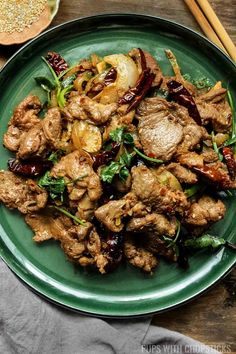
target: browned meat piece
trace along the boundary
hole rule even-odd
[[[158,263],[157,258],[149,251],[141,247],[136,246],[134,242],[130,239],[127,239],[124,244],[124,253],[129,263],[138,268],[140,268],[144,271],[150,273],[157,267]]]
[[[161,214],[153,213],[139,218],[133,218],[129,221],[127,225],[126,230],[130,232],[142,232],[140,233],[152,232],[156,235],[162,235],[169,236],[171,237],[175,235],[177,226],[176,218],[172,217],[168,218]]]
[[[176,117],[168,111],[168,108],[165,100],[160,100],[155,97],[144,100],[144,103],[140,105],[137,117],[139,120],[138,131],[141,144],[146,155],[158,158],[164,161],[169,161],[175,152],[176,152],[178,144],[182,141],[183,137],[183,128]],[[145,111],[145,107],[147,108]]]
[[[42,124],[41,122],[38,124],[23,135],[20,141],[19,148],[17,155],[17,157],[21,158],[22,159],[27,159],[34,156],[39,156],[45,151],[46,147],[46,141],[44,133],[42,128]]]
[[[155,58],[148,52],[147,51],[143,51],[146,61],[147,67],[151,69],[151,72],[155,74],[155,76],[154,80],[152,84],[152,87],[159,87],[161,84],[163,79],[163,75],[159,65],[158,64]]]
[[[7,132],[4,134],[3,143],[5,147],[14,152],[18,150],[21,138],[23,137],[25,132],[29,130],[40,122],[40,120],[37,116],[41,108],[41,104],[37,96],[30,95],[23,100],[16,108],[9,122]]]
[[[192,225],[201,226],[206,225],[210,223],[215,222],[220,220],[224,217],[226,210],[225,206],[221,200],[216,200],[209,196],[205,195],[198,200],[198,201],[193,203],[188,210],[184,219],[184,223]]]
[[[198,154],[195,152],[188,152],[188,153],[178,156],[177,160],[178,160],[179,163],[186,166],[190,168],[195,167],[199,167],[203,166],[204,162],[203,156]]]
[[[210,148],[208,148],[202,151],[201,155],[203,158],[204,163],[212,163],[218,161],[218,156],[216,152],[212,149]]]
[[[197,175],[187,168],[186,168],[178,163],[174,163],[174,162],[166,166],[166,169],[172,173],[179,181],[179,182],[184,183],[193,184],[197,182],[198,180]]]
[[[44,135],[47,141],[53,148],[57,148],[57,144],[61,136],[62,129],[62,125],[61,116],[59,109],[56,107],[57,108],[52,108],[48,110],[43,120],[42,121],[42,126]]]
[[[93,170],[92,166],[93,162],[89,154],[85,153],[85,152],[77,150],[61,158],[59,162],[55,164],[51,171],[51,175],[54,177],[64,177],[68,183],[67,187],[69,194],[69,199],[76,201],[80,200],[87,191],[89,197],[91,201],[95,201],[99,199],[102,193],[102,189],[99,177]]]
[[[54,212],[48,209],[43,212],[25,216],[25,220],[35,233],[33,238],[35,242],[43,242],[52,238],[59,241],[63,250],[70,260],[83,266],[88,266],[92,265],[96,266],[101,273],[105,273],[105,267],[109,261],[105,254],[102,254],[102,244],[99,236],[91,223],[87,222],[86,226],[74,225],[68,219],[63,216],[55,216]]]
[[[172,261],[177,261],[177,256],[173,248],[174,247],[171,247],[162,239],[157,235],[153,233],[147,233],[144,244],[145,249],[146,249],[154,254],[160,255]]]
[[[144,205],[151,206],[156,212],[162,212],[173,213],[178,212],[183,213],[188,205],[187,199],[184,193],[176,190],[172,190],[161,184],[157,180],[154,174],[145,166],[139,166],[137,167],[133,167],[131,171],[133,181],[131,190]]]
[[[198,110],[204,125],[208,124],[209,122],[212,124],[214,131],[223,133],[228,131],[231,125],[232,119],[232,114],[231,109],[225,97],[227,90],[223,88],[215,88],[213,87],[208,93],[201,95],[196,98],[196,102]]]
[[[109,118],[113,115],[118,107],[116,103],[104,104],[98,103],[86,96],[75,95],[70,98],[67,106],[64,112],[69,119],[77,118],[80,119],[86,119],[90,120],[94,123],[99,124],[103,124],[107,122]]]
[[[114,232],[119,232],[123,229],[124,225],[122,222],[122,218],[127,215],[128,210],[127,207],[127,203],[125,200],[121,199],[120,200],[116,200],[108,202],[108,203],[103,205],[96,210],[95,213],[96,218],[101,222],[110,230]]]
[[[33,180],[21,178],[8,171],[0,171],[0,202],[4,203],[8,208],[13,209],[18,209],[22,214],[30,213],[36,211],[45,207],[47,202],[47,195],[46,191],[42,190]]]
[[[31,227],[35,234],[33,238],[34,241],[40,243],[50,239],[61,240],[67,231],[64,222],[63,224],[64,219],[60,217],[55,217],[54,210],[49,208],[45,208],[45,209],[37,213],[27,214],[25,218],[26,223]],[[71,226],[73,223],[68,224]],[[86,230],[86,227],[83,228]]]
[[[177,156],[185,153],[190,150],[192,150],[197,147],[202,140],[208,138],[208,133],[204,127],[199,127],[189,115],[187,109],[178,105],[179,104],[168,102],[160,97],[155,97],[151,98],[147,98],[141,102],[136,116],[139,120],[138,130],[141,143],[146,154],[167,161],[176,153]]]
[[[177,151],[177,155],[184,154],[187,152],[192,150],[198,146],[204,138],[208,136],[208,135],[204,127],[201,127],[194,122],[195,121],[190,121],[183,129],[183,140],[179,146],[178,147]]]
[[[91,220],[91,219],[93,216],[94,211],[96,207],[96,203],[90,199],[88,193],[85,193],[82,198],[78,201],[76,201],[76,205],[78,210],[76,214],[76,216],[84,220]]]

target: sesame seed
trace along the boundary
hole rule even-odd
[[[37,21],[45,8],[46,4],[47,4],[47,0],[0,0],[0,32],[5,32],[9,33],[18,32],[22,32],[25,28],[30,27],[33,23]]]

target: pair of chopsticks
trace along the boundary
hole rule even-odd
[[[203,31],[209,39],[213,42],[231,57],[236,62],[236,48],[234,44],[223,26],[215,13],[208,0],[184,0]]]

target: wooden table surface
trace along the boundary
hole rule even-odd
[[[220,345],[226,344],[231,346],[231,352],[236,352],[236,268],[230,274],[202,296],[188,304],[174,310],[154,316],[152,324],[181,332],[207,344]],[[104,13],[127,12],[155,15],[173,20],[201,32],[200,28],[182,0],[61,0],[60,8],[58,13],[51,26],[53,26],[78,17]],[[236,0],[209,0],[235,44],[236,42]],[[13,47],[4,47],[0,46],[0,60],[4,61],[19,48]]]

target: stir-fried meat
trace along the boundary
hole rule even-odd
[[[31,128],[40,123],[40,119],[37,116],[41,108],[41,104],[37,96],[30,95],[23,100],[16,108],[9,122],[7,131],[4,135],[3,142],[5,147],[11,151],[15,152],[19,149],[20,142],[25,132],[29,131]]]
[[[102,124],[106,123],[109,119],[115,112],[117,108],[117,103],[104,104],[98,103],[86,96],[82,96],[74,95],[69,99],[69,103],[64,111],[67,117],[70,119],[76,118],[81,119],[87,119],[91,121],[96,124]]]
[[[0,202],[4,203],[8,208],[13,209],[18,209],[21,213],[26,214],[31,212],[36,211],[45,207],[47,202],[47,192],[42,189],[37,185],[35,181],[29,179],[25,179],[17,176],[11,172],[7,171],[0,171]]]
[[[189,122],[183,129],[183,136],[184,136],[183,140],[179,146],[178,147],[177,151],[177,155],[184,154],[189,151],[191,151],[194,149],[202,142],[203,138],[207,136],[207,133],[204,127],[199,127],[192,119],[192,122]]]
[[[188,152],[188,153],[178,156],[177,160],[178,160],[179,163],[186,166],[190,168],[195,167],[199,167],[203,166],[204,162],[204,160],[203,156],[198,154],[199,153],[193,152]]]
[[[217,161],[218,160],[218,156],[216,152],[212,149],[210,148],[208,148],[202,151],[201,155],[203,158],[204,163],[212,163]]]
[[[186,80],[174,55],[170,50],[166,50],[166,56],[170,61],[174,74],[173,78],[164,76],[156,60],[150,53],[134,47],[128,54],[112,54],[111,67],[107,67],[108,59],[99,57],[95,54],[81,61],[60,76],[62,86],[71,80],[71,92],[65,95],[62,109],[58,88],[49,92],[49,106],[43,119],[38,118],[42,107],[38,97],[30,95],[19,104],[14,111],[3,139],[4,146],[16,154],[16,158],[8,161],[9,170],[26,175],[32,172],[35,180],[24,178],[7,171],[0,171],[0,202],[12,209],[17,209],[24,214],[26,222],[34,232],[33,240],[38,243],[51,239],[57,241],[70,261],[83,267],[91,267],[103,274],[113,269],[125,258],[132,265],[151,274],[158,264],[158,255],[163,256],[172,261],[180,260],[185,246],[185,229],[193,241],[214,223],[222,219],[226,211],[225,205],[219,198],[221,193],[214,199],[213,192],[236,189],[236,164],[233,151],[235,146],[228,142],[232,135],[232,112],[226,96],[227,91],[219,82],[211,89],[200,89]],[[161,90],[169,95],[167,99],[160,97]],[[154,93],[154,89],[158,89],[156,97],[144,97]],[[210,196],[203,194],[208,184]],[[65,64],[64,58],[54,53]],[[150,158],[160,159],[159,163]],[[36,180],[36,173],[41,179]]]
[[[103,205],[96,210],[95,213],[96,218],[105,225],[110,230],[114,232],[119,232],[123,229],[124,225],[122,221],[122,218],[127,215],[127,203],[125,200],[121,199],[122,200],[117,200],[111,201],[106,204]]]
[[[204,125],[211,123],[213,127],[214,131],[223,133],[228,131],[231,125],[232,118],[232,114],[231,109],[225,97],[227,90],[223,88],[212,88],[208,93],[201,95],[196,98],[196,102],[198,110]]]
[[[154,254],[160,255],[172,261],[176,261],[177,260],[177,256],[173,248],[174,247],[171,247],[162,239],[157,235],[154,233],[147,233],[144,243],[144,246],[146,249]]]
[[[207,224],[221,220],[224,217],[226,210],[224,203],[220,200],[216,200],[209,196],[205,195],[198,200],[198,201],[193,203],[190,207],[185,216],[184,221],[187,224],[199,226],[207,225]]]
[[[166,108],[166,104],[161,100],[157,106],[158,111],[145,115],[143,111],[142,111],[141,115],[136,115],[139,120],[138,131],[141,144],[146,155],[157,158],[167,161],[171,159],[183,137],[183,128],[176,117],[169,112]],[[149,102],[156,99],[149,98]],[[141,112],[142,107],[139,111]],[[149,111],[149,108],[146,110]]]
[[[100,238],[92,224],[87,221],[86,226],[76,225],[72,225],[71,220],[62,216],[55,216],[52,211],[47,209],[39,213],[30,214],[26,215],[25,220],[35,233],[33,238],[35,242],[43,242],[50,239],[54,239],[60,241],[62,249],[71,261],[81,264],[83,266],[87,266],[92,265],[96,266],[101,273],[105,273],[105,266],[108,264],[109,260],[106,256],[102,254],[102,246]]]
[[[21,139],[17,156],[22,159],[27,159],[34,156],[39,156],[45,151],[46,147],[46,141],[44,133],[42,128],[42,124],[41,122],[27,132],[24,135]]]
[[[124,253],[129,263],[136,267],[141,269],[146,272],[150,273],[151,272],[157,267],[158,263],[157,258],[149,251],[141,247],[136,246],[133,240],[130,239],[126,239],[124,245]]]
[[[55,164],[51,171],[51,175],[54,177],[65,177],[68,183],[67,187],[69,194],[69,198],[72,200],[80,200],[87,191],[89,197],[91,201],[95,201],[99,199],[102,193],[102,189],[100,180],[98,176],[93,170],[92,166],[93,162],[90,156],[84,152],[77,150],[61,158],[59,162]]]
[[[67,231],[65,230],[72,226],[72,222],[67,218],[67,223],[69,220],[69,225],[65,225],[65,218],[61,217],[55,217],[53,208],[46,208],[41,211],[36,213],[27,214],[25,218],[26,223],[30,226],[35,233],[33,239],[36,242],[40,243],[50,239],[61,240]],[[84,226],[83,231],[88,230]]]
[[[166,169],[172,173],[181,183],[194,184],[198,181],[197,175],[186,167],[182,166],[178,163],[173,162],[166,166]]]
[[[43,120],[42,121],[42,126],[44,135],[47,141],[50,145],[51,147],[56,148],[57,148],[58,143],[61,136],[62,130],[62,124],[60,110],[56,107],[48,110]]]
[[[133,181],[132,184],[132,191],[137,197],[140,200],[145,204],[152,207],[154,211],[161,212],[173,213],[178,212],[183,213],[188,206],[188,202],[186,197],[184,193],[180,191],[170,189],[163,185],[158,182],[154,174],[145,166],[139,166],[137,167],[133,167],[131,172]]]
[[[199,127],[189,115],[187,109],[175,103],[171,103],[159,97],[154,97],[152,98],[147,98],[141,103],[137,112],[137,117],[139,120],[138,131],[141,143],[145,153],[149,156],[156,157],[166,161],[170,160],[174,154],[180,155],[192,150],[198,146],[204,138],[209,137],[204,127]]]
[[[147,214],[146,216],[137,218],[133,218],[127,223],[126,230],[130,232],[142,232],[140,233],[152,232],[156,235],[164,235],[169,236],[171,237],[175,235],[177,224],[175,217],[172,217],[168,218],[161,214],[153,213],[151,214]]]
[[[143,51],[146,61],[146,63],[147,67],[151,69],[151,72],[155,74],[155,77],[152,84],[152,87],[159,87],[161,84],[163,80],[163,75],[159,65],[158,64],[156,60],[149,52],[145,51]]]
[[[78,210],[76,214],[76,216],[82,219],[87,220],[91,220],[91,219],[93,216],[94,211],[96,207],[96,203],[90,199],[88,193],[85,193],[82,197],[78,202],[76,200],[76,205]]]

